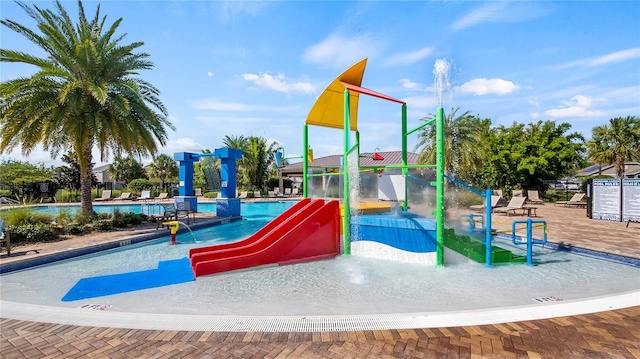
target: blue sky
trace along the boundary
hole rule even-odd
[[[640,1],[534,1],[530,2],[386,1],[101,1],[100,6],[109,23],[123,17],[118,33],[126,35],[124,43],[140,41],[146,43],[140,50],[150,54],[156,68],[139,76],[157,86],[175,129],[161,153],[221,148],[224,136],[255,135],[279,142],[289,156],[302,153],[302,128],[309,110],[327,85],[343,71],[363,58],[369,58],[362,86],[408,102],[408,127],[413,128],[437,109],[433,71],[436,59],[446,59],[451,65],[449,76],[450,90],[444,94],[443,108],[459,108],[492,120],[493,126],[548,120],[571,123],[572,129],[589,138],[593,127],[607,123],[609,118],[640,114]],[[401,106],[361,95],[359,114],[361,152],[399,150],[401,145]],[[310,127],[310,144],[316,156],[342,153],[342,131]],[[2,26],[0,47],[43,55],[25,39]],[[13,1],[0,1],[1,16],[28,26],[34,24]],[[33,69],[20,65],[1,63],[0,80],[32,74]],[[57,165],[61,163],[38,149],[25,160]],[[76,1],[62,1],[75,20],[77,13]],[[97,1],[83,2],[89,18],[94,15]],[[1,159],[25,159],[16,151],[0,155]],[[26,1],[51,9],[53,1]],[[409,150],[413,150],[418,137],[409,138]]]

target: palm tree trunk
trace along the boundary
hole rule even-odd
[[[92,163],[92,156],[91,152],[92,146],[90,143],[84,146],[83,150],[86,155],[87,156],[83,156],[84,160],[79,161],[81,176],[80,182],[81,186],[81,209],[82,213],[86,215],[93,216],[94,213],[92,205],[91,185]]]

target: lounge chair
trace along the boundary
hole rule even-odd
[[[193,218],[194,223],[195,221],[195,214],[196,213],[191,210],[190,202],[176,202],[176,218],[178,218],[182,216],[187,218],[187,224],[191,223],[190,222],[190,214]]]
[[[575,193],[570,200],[566,201],[558,201],[554,202],[554,206],[557,204],[561,204],[565,206],[570,205],[577,205],[581,203],[585,204],[586,206],[586,202],[582,202],[583,197],[584,199],[585,193]]]
[[[157,226],[156,229],[160,228],[163,222],[177,220],[177,212],[176,208],[172,202],[167,204],[160,204],[162,212],[161,214],[153,214],[152,217],[155,218]]]
[[[254,191],[254,199],[261,199],[262,197],[260,191]]]
[[[116,197],[115,200],[132,200],[136,198],[130,194],[132,193],[128,192],[123,192],[120,197]]]
[[[284,196],[286,197],[290,197],[292,194],[292,189],[290,188],[285,188],[284,192]]]
[[[156,200],[160,200],[163,201],[167,199],[168,199],[168,193],[166,192],[162,192],[164,193],[159,193],[159,194],[156,198]]]
[[[297,196],[302,194],[300,192],[299,194],[299,189],[296,187],[294,187],[291,191],[291,195],[293,196]]]
[[[520,210],[524,213],[525,209],[523,209],[524,203],[526,199],[526,197],[518,196],[513,196],[510,201],[506,207],[499,207],[494,209],[495,214],[496,213],[505,213],[506,215],[510,215],[510,213],[515,213],[515,212]]]
[[[504,197],[503,195],[503,191],[498,189],[499,190],[493,190],[493,193],[492,194],[500,197]]]
[[[110,190],[104,190],[99,198],[95,198],[94,201],[107,201],[112,200],[111,195],[112,191]]]
[[[519,197],[523,196],[523,191],[521,190],[513,190],[512,193],[512,197]]]
[[[4,243],[5,246],[7,251],[7,256],[10,256],[11,254],[10,232],[3,226],[3,220],[4,219],[0,218],[0,244]]]
[[[202,189],[200,188],[196,188],[194,194],[195,192],[195,196],[199,197],[203,196],[202,191]]]
[[[141,192],[141,196],[137,199],[142,200],[150,200],[154,198],[152,197],[151,196],[151,191],[149,190],[144,190],[142,191]]]
[[[276,198],[276,192],[274,191],[268,191],[268,197],[271,198]]]
[[[528,190],[527,193],[528,202],[534,204],[544,204],[544,203],[539,197],[539,192],[536,190]]]
[[[501,198],[500,196],[491,195],[491,205],[492,211],[496,208]],[[469,207],[471,210],[476,211],[482,212],[486,209],[485,204],[481,204],[483,205],[473,205]]]
[[[242,191],[238,197],[240,199],[246,199],[248,196],[248,192],[246,191]]]

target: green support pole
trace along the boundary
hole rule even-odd
[[[303,187],[303,197],[308,198],[308,160],[308,126],[309,125],[305,124],[303,130]]]
[[[407,108],[406,104],[402,104],[402,158],[402,174],[404,178],[404,184],[405,182],[404,191],[404,197],[405,199],[402,207],[403,211],[407,211],[408,207],[408,174],[407,161],[408,163],[407,154]]]
[[[343,169],[343,215],[343,254],[348,255],[350,254],[350,214],[349,191],[349,183],[347,153],[349,149],[350,106],[349,90],[345,88],[344,95],[344,138]]]
[[[436,177],[436,244],[437,266],[444,266],[444,181],[444,112],[442,107],[439,107],[436,116]]]

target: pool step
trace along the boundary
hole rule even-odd
[[[456,235],[452,229],[445,229],[444,241],[444,245],[449,248],[477,262],[482,263],[486,263],[486,244],[476,239],[463,235]],[[491,251],[492,263],[495,264],[518,263],[526,263],[526,257],[514,254],[508,250],[497,246],[491,245]]]

